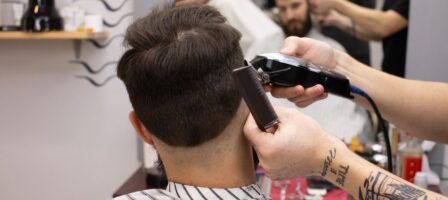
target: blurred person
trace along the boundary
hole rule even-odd
[[[373,128],[366,110],[347,99],[337,96],[329,95],[327,101],[322,101],[315,105],[301,109],[301,111],[317,120],[325,130],[329,130],[339,138],[349,141],[354,135],[360,135],[362,140],[373,140]],[[276,0],[276,5],[279,12],[280,23],[286,35],[291,36],[296,36],[307,37],[321,41],[341,51],[346,51],[339,43],[332,39],[321,34],[314,26],[311,13],[309,1],[305,0]],[[278,99],[270,98],[273,104],[291,106],[290,103],[282,99]],[[327,94],[324,94],[317,98],[327,98]]]
[[[243,54],[239,45],[241,34],[226,22],[225,18],[214,8],[204,5],[184,5],[186,6],[169,7],[156,11],[132,24],[127,31],[125,41],[129,48],[120,60],[118,67],[118,76],[125,84],[134,110],[130,113],[129,118],[137,133],[145,142],[154,146],[160,156],[169,182],[166,190],[154,189],[135,192],[115,199],[267,199],[255,182],[252,149],[241,130],[249,113],[231,76],[232,69],[243,66],[244,62]]]
[[[409,8],[410,0],[385,0],[384,5],[382,10],[366,8],[345,0],[311,0],[314,14],[318,15],[318,20],[329,26],[334,26],[364,40],[375,40],[382,41],[384,57],[382,64],[383,71],[401,77],[405,76],[406,57],[408,30]]]

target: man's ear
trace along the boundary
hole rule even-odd
[[[149,133],[143,124],[139,119],[134,111],[131,111],[129,114],[129,119],[139,137],[147,143],[154,146],[154,142]]]

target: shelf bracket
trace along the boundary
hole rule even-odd
[[[73,41],[75,55],[75,58],[78,59],[81,57],[82,41],[78,39],[74,40]]]

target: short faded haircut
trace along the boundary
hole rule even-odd
[[[226,22],[225,18],[214,8],[204,5],[185,5],[187,6],[168,7],[153,12],[147,16],[138,20],[129,27],[125,39],[125,43],[129,48],[118,63],[118,76],[125,84],[133,107],[138,117],[151,133],[168,145],[188,147],[197,146],[218,136],[230,122],[237,110],[241,101],[241,97],[231,78],[231,69],[243,66],[244,60],[242,51],[239,45],[241,34]]]

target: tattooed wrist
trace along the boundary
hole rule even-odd
[[[334,148],[330,150],[325,160],[324,161],[323,168],[321,174],[322,177],[326,177],[331,179],[338,185],[340,186],[344,186],[345,184],[346,177],[349,171],[350,167],[349,165],[335,164],[334,163],[335,158],[336,160],[337,154],[336,148]],[[331,177],[333,177],[333,178],[329,178]]]

